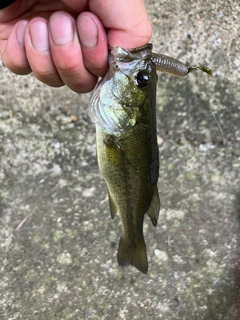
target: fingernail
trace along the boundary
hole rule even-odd
[[[28,21],[24,21],[20,22],[17,26],[16,31],[17,40],[20,46],[24,46],[25,45],[25,41],[24,41],[26,26],[27,28]]]
[[[49,50],[49,46],[48,31],[47,24],[43,21],[37,21],[33,23],[32,23],[29,28],[29,31],[32,44],[35,50],[39,52],[44,52]]]
[[[86,16],[81,16],[78,21],[78,25],[79,37],[81,42],[85,47],[89,48],[93,48],[97,45],[98,41],[98,32],[96,24],[94,23],[92,19]]]
[[[65,45],[70,42],[73,41],[74,35],[74,28],[73,24],[72,19],[64,14],[62,14],[58,13],[58,14],[53,15],[50,20],[50,30],[52,41],[53,41],[55,45]]]

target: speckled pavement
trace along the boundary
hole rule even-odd
[[[4,66],[0,66],[0,320],[60,320],[107,319],[138,320],[142,319],[185,320],[240,320],[240,271],[239,248],[240,182],[240,57],[240,5],[238,0],[220,1],[213,3],[201,0],[180,1],[148,0],[146,4],[154,29],[152,40],[155,51],[175,57],[190,65],[205,64],[213,70],[212,78],[201,72],[191,73],[185,80],[159,74],[157,101],[157,115],[160,162],[159,190],[161,201],[160,216],[156,230],[146,216],[144,226],[149,262],[149,272],[145,276],[132,267],[121,268],[117,265],[116,254],[121,228],[120,219],[111,220],[106,195],[106,186],[98,171],[95,152],[95,129],[88,116],[87,110],[90,94],[78,95],[66,88],[54,89],[40,83],[31,75],[22,77],[11,74]]]

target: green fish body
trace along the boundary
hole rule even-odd
[[[156,93],[157,75],[156,70],[178,76],[185,76],[193,70],[200,69],[208,73],[210,69],[203,67],[192,67],[188,68],[180,61],[164,55],[153,53],[151,43],[142,47],[128,50],[119,47],[112,49],[109,55],[109,69],[106,75],[98,84],[90,100],[90,117],[96,125],[97,147],[97,155],[99,168],[107,184],[111,214],[112,220],[118,212],[122,223],[122,234],[119,242],[118,255],[118,263],[122,266],[131,264],[145,274],[148,270],[148,264],[146,252],[146,247],[143,234],[143,225],[145,212],[151,219],[152,223],[156,227],[160,208],[160,203],[157,186],[159,171],[159,163],[156,124]]]
[[[156,226],[160,208],[160,204],[157,186],[159,171],[159,164],[156,126],[155,103],[157,77],[155,64],[151,60],[151,50],[152,46],[148,44],[139,51],[138,49],[127,51],[120,48],[112,50],[109,63],[110,67],[108,73],[95,90],[91,102],[90,116],[96,124],[97,148],[97,155],[99,168],[107,184],[111,215],[113,219],[118,212],[122,222],[122,235],[119,243],[118,256],[118,263],[122,266],[130,264],[134,266],[144,273],[147,273],[148,267],[145,242],[143,235],[143,224],[145,212],[149,215],[154,226]]]

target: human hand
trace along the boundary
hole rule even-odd
[[[152,31],[143,0],[39,0],[18,0],[10,6],[0,11],[0,46],[1,58],[5,66],[14,73],[22,75],[33,72],[39,80],[51,86],[56,87],[66,85],[75,92],[82,93],[91,91],[95,86],[98,78],[106,73],[108,66],[107,58],[108,46],[121,46],[127,49],[144,45],[149,41]]]

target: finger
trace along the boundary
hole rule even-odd
[[[141,46],[146,44],[150,40],[152,32],[152,28],[143,0],[98,0],[89,0],[89,6],[90,10],[98,16],[102,22],[105,27],[109,29],[108,34],[108,41],[110,46],[121,46],[127,48],[131,48]]]
[[[49,24],[50,32],[50,48],[53,60],[56,67],[61,78],[68,87],[75,91],[79,93],[83,93],[91,91],[94,87],[97,81],[97,77],[87,70],[85,66],[83,61],[83,57],[76,28],[75,21],[72,16],[64,12],[58,12],[53,14],[50,18]]]
[[[17,23],[13,28],[7,40],[2,40],[1,47],[1,58],[5,66],[10,70],[15,73],[20,75],[24,75],[30,73],[31,69],[26,56],[25,45],[24,36],[25,38],[25,31],[27,27],[28,21],[22,20]]]
[[[103,76],[106,72],[108,68],[108,64],[107,60],[108,50],[107,35],[105,30],[100,20],[93,14],[89,12],[85,12],[80,14],[77,20],[77,27],[81,45],[84,62],[85,67],[93,74],[97,76]]]
[[[56,87],[63,86],[64,84],[55,66],[51,55],[49,43],[49,34],[47,20],[43,18],[38,17],[31,20],[29,23],[25,33],[25,45],[27,58],[30,66],[36,78],[42,82],[51,86]]]

